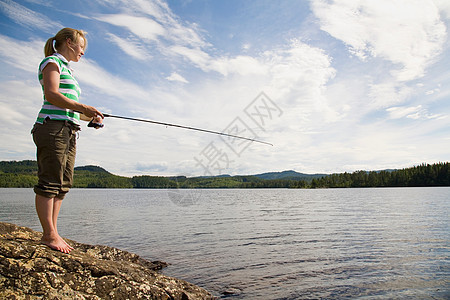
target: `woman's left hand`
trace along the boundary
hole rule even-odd
[[[97,123],[101,124],[103,122],[103,118],[101,116],[97,116],[93,118],[92,121],[93,123]]]

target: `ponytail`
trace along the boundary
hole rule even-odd
[[[51,55],[61,49],[61,47],[65,44],[67,39],[69,39],[73,42],[78,42],[80,38],[84,39],[85,44],[84,49],[86,49],[87,45],[87,41],[85,36],[86,32],[80,30],[69,28],[63,28],[53,37],[49,38],[46,43],[44,47],[44,53],[46,57]]]
[[[54,53],[56,52],[54,48],[53,43],[55,39],[55,37],[52,37],[48,39],[45,45],[44,50],[45,57],[50,56]]]

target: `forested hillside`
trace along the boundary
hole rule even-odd
[[[450,186],[450,163],[424,164],[410,168],[392,171],[381,171],[377,172],[373,171],[369,172],[363,171],[359,171],[352,173],[345,173],[328,175],[319,179],[313,179],[311,183],[311,188],[320,188],[324,187],[329,188],[367,187],[390,187],[437,186]]]
[[[358,171],[351,173],[344,173],[328,175],[317,175],[291,176],[295,171],[288,171],[276,173],[266,173],[268,178],[277,178],[275,179],[264,179],[263,175],[245,176],[194,177],[190,178],[183,176],[172,177],[150,176],[146,175],[142,176],[126,177],[115,175],[98,166],[90,166],[76,167],[74,177],[74,188],[344,188],[367,187],[402,187],[425,186],[450,186],[450,163],[423,164],[399,170],[371,171]],[[32,188],[37,181],[37,161],[25,160],[27,161],[0,161],[0,187]]]

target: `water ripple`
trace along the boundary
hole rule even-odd
[[[200,285],[222,298],[239,299],[375,299],[398,298],[449,299],[450,274],[449,253],[450,248],[449,211],[450,188],[401,188],[397,189],[287,190],[197,190],[188,192],[195,195],[196,201],[190,205],[176,205],[172,198],[177,191],[155,190],[73,190],[65,200],[60,215],[59,230],[64,236],[81,242],[114,246],[137,253],[145,258],[163,260],[172,264],[163,272]],[[33,203],[32,190],[2,189],[0,193],[0,220],[40,229]]]

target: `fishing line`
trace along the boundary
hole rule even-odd
[[[250,141],[264,144],[268,145],[273,146],[273,144],[263,141],[241,136],[215,131],[204,129],[187,126],[174,124],[170,123],[156,121],[145,119],[135,118],[115,115],[103,113],[103,117],[108,117],[129,120],[143,122],[161,125],[169,127],[175,127],[190,130],[198,131],[213,134],[231,137]],[[103,127],[99,124],[93,123],[90,127]]]

